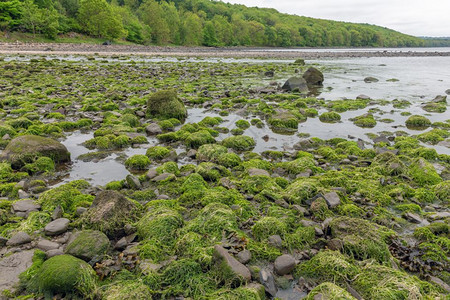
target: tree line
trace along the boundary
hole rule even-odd
[[[275,9],[259,8],[250,8],[243,5],[235,5],[219,1],[201,0],[78,0],[0,0],[0,31],[20,31],[43,35],[51,39],[56,39],[58,35],[73,32],[81,33],[94,37],[115,40],[122,39],[133,43],[144,44],[202,46],[258,46],[291,47],[401,47],[424,46],[424,41],[419,38],[407,35],[382,27],[366,24],[358,24],[317,19],[279,13]]]

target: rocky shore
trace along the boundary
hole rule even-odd
[[[232,47],[215,48],[205,47],[171,47],[128,45],[110,45],[88,44],[56,43],[0,43],[0,54],[43,54],[72,55],[78,54],[91,55],[95,54],[104,55],[131,55],[154,56],[189,57],[222,57],[245,58],[267,58],[292,59],[301,57],[307,59],[330,58],[365,57],[412,57],[435,56],[450,56],[450,52],[430,50],[426,48],[420,51],[411,51],[407,48],[396,51],[381,50],[379,51],[344,51],[340,49],[331,49],[315,51],[311,51],[311,49],[285,49],[269,48],[254,48]]]

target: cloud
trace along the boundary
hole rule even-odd
[[[317,18],[353,22],[374,24],[400,31],[401,32],[417,36],[450,36],[450,0],[444,0],[336,0],[275,0],[223,0],[226,2],[243,4],[249,6],[268,7],[277,9],[281,12]]]

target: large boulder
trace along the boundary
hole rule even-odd
[[[282,90],[287,91],[293,91],[304,92],[308,92],[308,87],[307,83],[305,79],[300,77],[291,77],[286,81],[282,87]]]
[[[23,135],[25,136],[20,136],[12,140],[7,146],[0,157],[0,161],[8,161],[14,169],[19,169],[28,163],[32,163],[36,158],[44,156],[50,158],[57,163],[61,163],[70,161],[70,154],[66,147],[58,141],[45,137],[30,135]]]
[[[90,228],[102,231],[103,232],[110,237],[118,237],[124,235],[124,226],[127,224],[136,220],[137,208],[135,204],[126,198],[120,193],[116,191],[109,191],[103,191],[98,194],[94,200],[91,206],[82,216],[80,221],[86,228]]]
[[[65,250],[66,253],[84,260],[88,262],[95,258],[101,258],[107,251],[109,247],[110,243],[108,237],[103,233],[99,231],[93,230],[85,230],[75,234],[74,238],[70,241]]]
[[[150,96],[147,102],[147,114],[150,116],[160,117],[167,118],[172,118],[183,119],[187,117],[187,111],[183,103],[177,96],[175,90],[163,90],[157,92]]]
[[[313,67],[311,67],[303,74],[303,78],[307,83],[308,85],[313,86],[321,86],[323,85],[324,77],[321,71]]]

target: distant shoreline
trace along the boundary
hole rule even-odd
[[[343,48],[330,49],[318,48],[316,52],[313,48],[307,48],[303,49],[299,48],[286,49],[278,48],[255,48],[233,47],[214,48],[204,47],[175,47],[128,45],[109,45],[87,44],[59,43],[0,43],[0,54],[8,55],[12,54],[25,55],[46,55],[50,54],[59,55],[103,55],[107,56],[118,55],[125,55],[177,57],[218,57],[249,58],[269,58],[290,59],[303,58],[307,59],[330,58],[373,57],[403,57],[450,56],[450,51],[436,51],[436,48],[428,48],[434,51],[427,51],[427,48],[423,48],[423,51],[416,51],[418,49],[422,50],[422,48],[414,48],[415,51],[411,51],[407,48],[403,48],[384,50],[381,47],[379,51],[363,48],[359,52],[357,48],[347,50]]]

